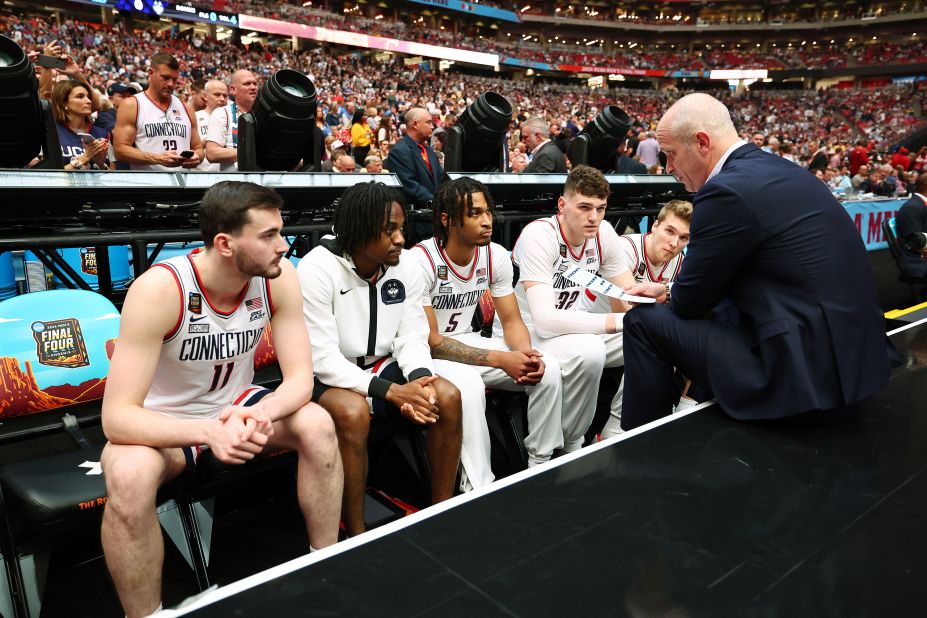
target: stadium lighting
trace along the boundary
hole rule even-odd
[[[448,130],[444,149],[445,155],[445,163],[444,167],[447,172],[497,172],[506,170],[508,154],[505,142],[506,133],[511,122],[513,111],[509,101],[501,95],[491,92],[483,94],[460,115],[455,125]]]
[[[4,127],[0,141],[0,168],[24,168],[42,152],[45,158],[38,167],[50,169],[63,169],[63,164],[56,124],[48,102],[40,100],[38,94],[38,83],[33,65],[21,47],[10,38],[0,35],[0,120]]]
[[[302,162],[301,171],[319,171],[321,163],[314,140],[315,118],[317,106],[317,93],[312,81],[305,75],[291,69],[282,69],[271,76],[261,88],[250,113],[243,114],[239,120],[238,171],[292,171]]]
[[[597,115],[595,119],[586,125],[577,137],[573,139],[570,145],[568,156],[573,166],[584,164],[594,167],[603,172],[608,172],[614,169],[616,152],[619,144],[626,138],[631,125],[631,121],[627,113],[617,106],[610,105]]]

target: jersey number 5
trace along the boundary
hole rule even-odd
[[[224,364],[214,365],[214,373],[211,385],[209,391],[210,392],[217,390],[217,388],[224,388],[227,384],[234,366],[234,361]],[[225,374],[223,379],[222,377],[221,386],[219,383],[223,368],[225,366]]]
[[[454,332],[458,326],[457,318],[461,315],[461,311],[456,313],[452,314],[448,320],[448,325],[446,328],[445,332]]]

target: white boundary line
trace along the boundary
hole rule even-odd
[[[494,482],[481,488],[460,495],[395,521],[323,549],[305,555],[219,588],[214,589],[188,599],[176,609],[168,609],[156,614],[159,618],[182,616],[193,611],[295,571],[412,526],[460,505],[533,477],[615,444],[713,405],[715,400],[710,400],[679,413],[674,413],[613,437],[552,460],[545,464],[527,469]]]
[[[558,467],[609,446],[711,406],[716,402],[712,399],[679,413],[672,414],[639,427],[550,461],[546,464],[527,469],[492,483],[486,486],[458,496],[355,537],[351,538],[319,551],[313,552],[219,588],[208,591],[198,597],[194,596],[186,601],[187,605],[162,611],[156,615],[165,618],[183,615],[300,569],[409,527],[460,505]],[[927,322],[925,318],[886,333],[891,336]]]
[[[927,322],[927,317],[917,321],[898,328],[894,330],[887,332],[887,336],[891,336],[911,328],[915,326],[921,325]]]

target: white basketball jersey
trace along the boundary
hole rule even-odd
[[[678,254],[658,269],[653,267],[646,253],[646,238],[651,233],[626,235],[620,236],[620,247],[625,256],[625,260],[636,282],[651,282],[658,283],[664,280],[671,282],[675,280],[679,273],[683,259],[683,253]],[[595,313],[610,313],[612,309],[608,297],[594,294],[588,289],[583,293],[575,307],[576,309]]]
[[[563,274],[574,267],[579,266],[593,274],[599,273],[603,254],[600,242],[601,227],[595,238],[587,239],[580,247],[573,247],[565,239],[558,219],[555,215],[529,223],[516,242],[512,255],[513,262],[519,270],[518,281],[536,281],[545,283],[549,281],[554,289],[554,299],[555,309],[567,310],[571,308],[583,292],[584,288],[565,278]],[[527,309],[528,305],[523,284],[515,287],[515,292],[526,324],[530,324],[530,314]],[[552,255],[552,262],[541,264],[535,263],[540,259],[550,259]],[[539,251],[543,247],[545,251]]]
[[[202,144],[205,144],[206,137],[208,129],[208,125],[210,117],[210,113],[204,109],[194,113],[197,121],[197,127]],[[200,164],[194,168],[194,171],[211,172],[216,172],[220,171],[220,163],[212,163],[207,160],[205,154]]]
[[[439,333],[446,336],[474,331],[473,316],[482,296],[488,288],[493,298],[512,294],[512,283],[511,265],[504,248],[494,243],[478,248],[470,264],[462,267],[449,259],[434,237],[416,245],[413,252],[422,262],[425,282],[423,304],[432,307],[436,317]]]
[[[138,104],[135,145],[140,150],[151,153],[169,151],[180,152],[191,149],[191,138],[194,124],[189,115],[186,108],[177,97],[172,95],[170,103],[166,109],[161,108],[150,99],[145,91],[134,96]],[[159,165],[131,164],[132,170],[179,171],[180,168],[171,168]]]
[[[201,282],[193,257],[198,249],[188,255],[171,258],[155,265],[167,269],[173,274],[181,295],[182,306],[176,327],[165,336],[154,379],[144,403],[144,407],[176,417],[214,418],[252,383],[254,375],[254,358],[256,349],[271,318],[271,305],[268,279],[253,276],[242,291],[237,308],[227,314],[213,307]]]

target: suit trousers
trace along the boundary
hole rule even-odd
[[[725,327],[707,319],[683,319],[675,315],[666,305],[653,304],[635,307],[626,314],[624,320],[624,353],[625,363],[623,403],[621,415],[621,428],[626,431],[671,414],[673,405],[678,402],[679,394],[673,377],[676,367],[701,387],[711,389],[708,370],[708,341],[712,329]]]

